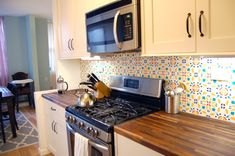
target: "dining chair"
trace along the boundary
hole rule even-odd
[[[19,97],[25,95],[27,95],[28,100],[30,107],[33,104],[34,107],[33,101],[32,103],[33,99],[32,92],[33,94],[32,88],[30,83],[27,83],[23,85],[21,84],[16,84],[8,83],[8,87],[12,92],[15,96],[15,100],[17,112],[19,112]],[[21,80],[28,79],[28,74],[23,72],[18,72],[14,74],[13,73],[12,78],[14,80]]]

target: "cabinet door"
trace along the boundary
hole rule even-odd
[[[85,2],[82,0],[58,0],[57,7],[58,28],[58,33],[60,49],[60,58],[74,59],[75,58],[87,57],[90,56],[86,49],[87,49],[86,33],[85,18]]]
[[[235,50],[235,1],[233,0],[197,0],[197,16],[196,14],[197,22],[197,51],[200,52],[211,52],[212,54],[218,52],[234,52]],[[199,19],[201,12],[202,11],[204,12],[201,16],[201,30],[204,35],[205,36],[201,36],[201,34],[199,31]]]
[[[68,149],[67,134],[65,120],[56,120],[54,128],[55,128],[54,139],[55,139],[54,142],[56,142],[56,156],[68,156]],[[59,140],[63,140],[62,141],[58,141],[58,139],[59,137]]]
[[[195,0],[180,0],[174,1],[176,0],[141,0],[142,16],[142,33],[143,51],[143,55],[154,55],[171,53],[186,52],[194,52],[195,50]],[[187,19],[188,17],[188,33],[187,30]],[[190,33],[191,37],[188,37]],[[192,15],[187,15],[190,13]]]
[[[60,24],[59,32],[61,35],[61,40],[60,57],[63,57],[61,58],[72,56],[70,57],[75,57],[78,55],[77,46],[77,40],[75,34],[75,30],[77,26],[75,21],[76,11],[76,7],[77,3],[76,0],[68,0],[70,1],[64,0],[59,0],[58,6],[59,16],[59,26]]]
[[[86,5],[84,0],[77,0],[77,10],[76,17],[75,21],[76,21],[75,35],[77,42],[76,50],[78,51],[78,56],[79,58],[88,57],[90,56],[90,53],[87,52],[87,44],[86,27],[86,19],[85,14],[86,10],[85,5]]]
[[[115,134],[115,155],[118,156],[163,156],[163,155],[151,149],[133,141],[123,136],[116,133]]]
[[[44,104],[46,105],[45,108],[45,115],[47,116],[46,121],[46,129],[47,129],[46,131],[47,135],[46,133],[47,137],[47,145],[50,152],[55,153],[56,151],[56,145],[54,141],[54,133],[53,128],[54,124],[55,120],[54,122],[54,117],[52,116],[54,116],[51,110],[51,105],[49,101],[47,100],[46,99]]]

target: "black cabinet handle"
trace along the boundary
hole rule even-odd
[[[53,128],[55,133],[57,134],[58,132],[56,130],[56,124],[58,123],[54,122],[54,128]]]
[[[71,42],[71,49],[74,50],[73,44],[73,40],[74,40],[72,37]]]
[[[56,111],[56,109],[52,107],[51,108],[52,111]]]
[[[70,43],[71,39],[69,39],[68,42],[68,47],[71,52],[71,50]]]
[[[204,11],[200,11],[199,22],[199,26],[200,36],[203,37],[204,35],[202,31],[202,16],[204,13]]]
[[[53,132],[54,131],[53,127],[54,129],[54,120],[51,124],[51,128]]]
[[[188,13],[187,19],[186,22],[186,30],[189,38],[193,37],[192,36],[189,31],[189,21],[191,14],[192,13]]]

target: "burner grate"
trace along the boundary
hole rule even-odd
[[[107,98],[97,101],[94,105],[94,106],[88,108],[84,108],[77,106],[75,108],[76,111],[84,115],[99,121],[109,125],[113,125],[118,124],[122,122],[141,115],[151,112],[151,110],[145,107],[144,107],[138,103],[132,102],[124,99],[118,98]]]

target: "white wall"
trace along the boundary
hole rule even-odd
[[[57,59],[57,78],[60,74],[68,84],[69,85],[69,89],[77,89],[78,87],[79,82],[80,84],[81,78],[80,61],[80,60],[77,59],[73,60],[63,60]]]

